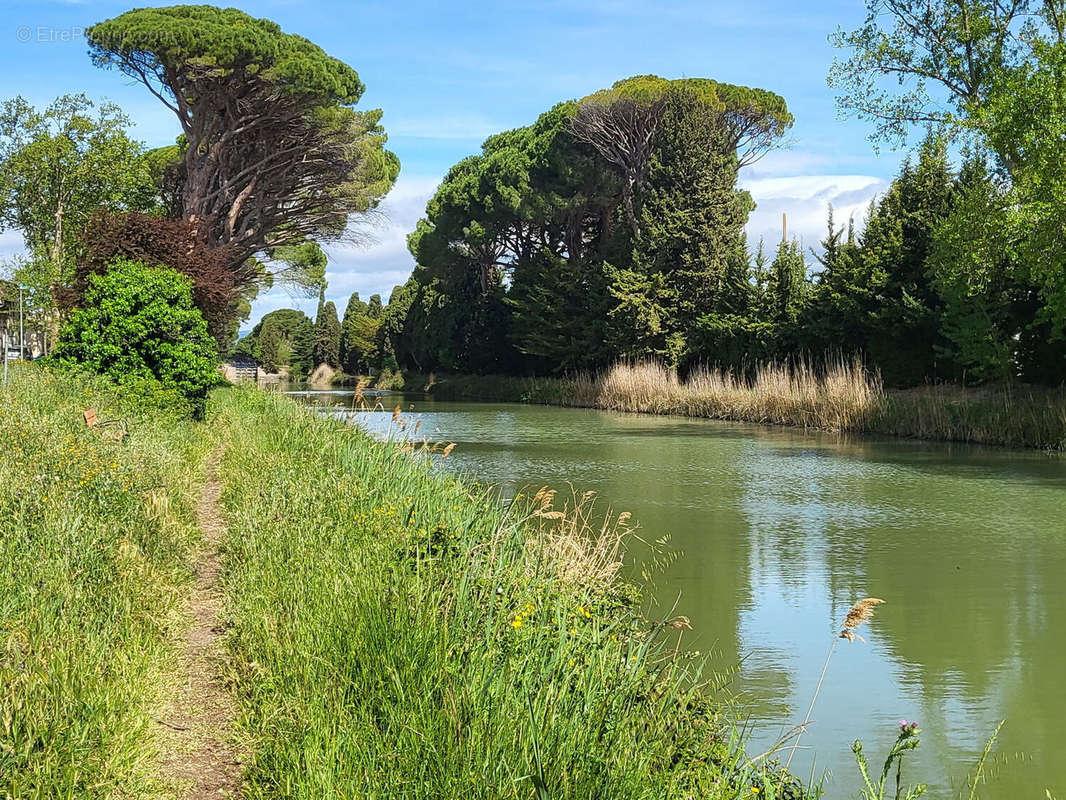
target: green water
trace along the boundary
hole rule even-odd
[[[898,719],[917,720],[924,731],[921,748],[907,767],[913,777],[930,783],[929,797],[954,797],[989,733],[1005,718],[982,798],[1066,797],[1066,458],[1034,453],[883,439],[852,439],[739,424],[505,404],[447,403],[403,397],[406,414],[422,420],[420,436],[458,443],[446,466],[513,492],[527,484],[597,490],[604,505],[632,512],[645,539],[668,535],[680,555],[657,580],[658,601],[690,617],[695,630],[687,644],[711,652],[716,669],[738,668],[732,687],[746,698],[752,733],[751,753],[761,752],[786,728],[802,720],[838,624],[854,600],[868,595],[886,599],[860,643],[839,642],[794,770],[802,775],[829,770],[827,797],[858,796],[850,743],[861,737],[872,767],[894,738]],[[352,419],[378,435],[389,431],[392,413],[360,413]],[[345,395],[316,395],[308,402],[349,404]],[[397,398],[382,401],[390,411]]]

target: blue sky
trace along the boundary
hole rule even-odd
[[[490,133],[526,124],[559,100],[585,95],[632,74],[703,77],[769,89],[784,96],[796,118],[788,148],[771,154],[741,174],[759,205],[749,224],[749,236],[775,242],[780,235],[781,212],[788,212],[791,231],[813,246],[824,232],[826,203],[833,202],[841,222],[854,210],[857,217],[897,170],[900,153],[873,151],[863,123],[839,121],[825,77],[834,54],[826,36],[838,26],[854,28],[865,16],[862,0],[839,0],[799,4],[782,0],[655,2],[604,0],[529,2],[290,2],[234,2],[250,14],[274,19],[287,31],[303,35],[356,68],[368,88],[359,107],[382,107],[391,147],[403,162],[401,177],[384,205],[384,218],[371,229],[371,245],[329,249],[328,295],[342,311],[350,292],[384,295],[409,276],[413,263],[403,243],[440,178],[453,163],[476,150]],[[22,95],[39,106],[68,91],[117,101],[135,121],[135,135],[151,147],[172,142],[178,131],[177,119],[142,87],[116,72],[93,68],[81,32],[88,25],[128,10],[132,2],[4,2],[0,30],[0,98]],[[257,300],[249,325],[270,309],[292,305],[313,313],[314,301],[295,299],[276,289]],[[21,250],[18,232],[0,233],[0,258]]]

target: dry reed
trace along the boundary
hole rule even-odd
[[[578,493],[572,489],[570,498],[559,507],[555,506],[556,492],[545,487],[537,492],[531,503],[530,530],[536,532],[544,553],[562,584],[584,590],[608,591],[618,581],[623,565],[624,540],[632,532],[629,525],[630,515],[627,511],[616,516],[609,510],[604,514],[596,513],[594,492]]]
[[[563,380],[562,404],[588,406],[618,411],[677,415],[797,426],[838,431],[862,430],[880,406],[884,393],[880,378],[870,373],[857,361],[839,362],[822,369],[803,364],[792,366],[777,364],[762,365],[749,377],[717,369],[697,368],[682,382],[674,371],[655,363],[643,362],[616,365],[600,376],[578,376]]]
[[[866,641],[855,633],[856,629],[872,618],[874,609],[885,601],[879,598],[868,597],[859,600],[851,607],[846,615],[839,635],[835,637],[830,647],[803,722],[796,729],[796,736],[794,740],[785,767],[786,771],[790,766],[792,759],[799,745],[800,740],[811,720],[811,716],[824,681],[830,661],[840,638],[845,638],[852,643],[857,637],[861,641]]]
[[[1055,389],[1019,386],[967,388],[946,384],[903,390],[886,390],[879,375],[866,369],[859,359],[837,361],[817,368],[808,363],[761,365],[744,374],[719,369],[697,368],[681,381],[675,371],[653,362],[620,363],[601,373],[580,373],[559,378],[512,378],[497,376],[467,376],[452,378],[436,385],[434,391],[439,397],[524,402],[638,413],[666,414],[800,427],[838,432],[875,433],[915,438],[1066,450],[1066,387]]]
[[[848,639],[851,643],[857,638],[861,641],[865,641],[854,631],[860,626],[872,618],[874,609],[878,605],[884,603],[883,599],[875,598],[864,598],[851,607],[846,617],[839,637]]]

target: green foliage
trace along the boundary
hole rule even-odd
[[[403,373],[389,368],[384,368],[374,381],[374,388],[389,391],[403,391],[406,387],[407,383]]]
[[[356,72],[342,62],[328,56],[312,43],[302,37],[282,33],[280,27],[270,20],[254,18],[236,9],[222,9],[208,5],[134,9],[112,19],[92,26],[86,31],[94,64],[118,68],[140,81],[147,77],[135,72],[133,65],[141,65],[150,75],[176,65],[190,70],[198,61],[210,63],[214,80],[223,80],[235,74],[255,73],[288,93],[313,96],[320,101],[349,105],[357,102],[365,89]]]
[[[246,354],[255,357],[266,371],[272,373],[286,368],[293,379],[307,376],[315,365],[313,361],[314,324],[302,311],[291,309],[278,309],[263,316],[249,334],[240,340],[230,354]]]
[[[52,372],[36,364],[12,368],[9,385],[0,388],[0,566],[0,676],[6,722],[0,728],[0,771],[5,795],[15,798],[157,797],[160,790],[157,729],[150,721],[162,705],[162,689],[176,685],[174,641],[181,617],[179,602],[187,587],[193,545],[199,540],[191,511],[200,465],[208,444],[204,428],[153,409],[139,412],[144,395],[133,397],[103,379]],[[124,417],[132,433],[123,443],[84,426],[82,411],[91,406],[104,418]]]
[[[375,293],[370,298],[367,304],[367,315],[372,319],[381,319],[383,312],[383,306],[381,296]]]
[[[660,308],[658,315],[663,338],[668,344],[632,354],[637,357],[666,353],[668,364],[676,363],[698,316],[715,305],[724,274],[742,239],[742,229],[753,207],[749,195],[736,189],[738,162],[735,144],[721,123],[720,112],[705,101],[698,90],[690,82],[669,92],[664,99],[663,119],[655,139],[644,188],[637,196],[637,215],[642,237],[633,245],[633,271],[642,277],[650,291],[661,299],[647,298],[647,302]]]
[[[902,144],[913,125],[939,124],[953,133],[969,132],[1007,82],[1042,59],[1042,52],[1050,45],[1061,44],[1066,28],[1066,19],[1060,3],[1043,0],[896,0],[890,3],[866,0],[867,16],[862,26],[851,32],[840,30],[831,38],[835,46],[850,51],[849,57],[835,62],[829,74],[829,85],[838,90],[838,105],[845,111],[875,124],[873,139]],[[1028,115],[1036,110],[1031,104],[1017,103],[1017,115]],[[1002,157],[1009,154],[1009,142],[1003,141],[1008,147],[995,152]]]
[[[826,238],[821,242],[823,253],[818,259],[821,266],[811,293],[810,303],[805,310],[800,323],[810,343],[811,352],[844,354],[849,350],[863,353],[868,352],[872,320],[881,302],[882,274],[868,272],[872,260],[864,257],[865,251],[856,238],[853,219],[848,221],[846,237],[844,227],[836,228],[833,209],[829,206]]]
[[[634,591],[592,553],[596,537],[625,533],[589,507],[556,511],[543,495],[519,500],[513,511],[437,469],[437,458],[398,458],[396,449],[309,413],[286,399],[229,390],[217,394],[218,422],[232,443],[220,468],[232,523],[225,543],[233,625],[228,641],[237,670],[240,736],[253,747],[242,789],[252,796],[275,794],[280,785],[293,797],[499,798],[503,797],[648,798],[756,796],[797,799],[807,795],[795,779],[752,762],[715,698],[694,688],[694,661],[677,651],[674,627],[645,619]]]
[[[382,366],[394,369],[398,367],[401,360],[407,364],[418,363],[418,351],[412,341],[414,331],[407,328],[411,312],[411,308],[419,292],[419,287],[413,276],[404,284],[395,286],[390,294],[389,301],[383,310],[382,321],[378,334],[379,351],[382,359]]]
[[[685,345],[684,334],[677,330],[675,309],[678,301],[678,294],[666,285],[666,277],[661,273],[648,274],[635,269],[617,269],[605,263],[606,276],[609,281],[609,291],[613,306],[608,312],[609,335],[613,353],[625,360],[656,358],[675,365]],[[596,348],[585,351],[595,358],[594,365],[605,357]],[[569,325],[576,326],[571,317]]]
[[[866,24],[854,32],[837,34],[835,43],[851,51],[851,57],[835,65],[829,80],[838,88],[841,107],[876,123],[875,137],[900,142],[914,123],[942,125],[946,136],[962,135],[993,156],[996,168],[1007,180],[994,186],[990,176],[965,185],[959,199],[931,192],[927,181],[942,182],[936,169],[922,174],[921,167],[901,177],[901,188],[924,192],[928,202],[920,215],[910,203],[910,220],[926,230],[901,234],[920,249],[927,246],[939,219],[947,218],[931,268],[943,314],[935,349],[957,360],[958,367],[979,378],[1023,376],[1044,382],[1060,381],[1066,373],[1057,342],[1066,336],[1066,254],[1060,225],[1066,206],[1066,173],[1060,153],[1066,122],[1061,101],[1066,78],[1066,17],[1060,2],[973,0],[962,2],[907,0],[886,4],[869,0]],[[935,336],[939,311],[926,286],[911,294],[913,273],[897,288],[907,292],[902,298],[890,294],[889,329],[919,331],[922,337]],[[914,353],[900,353],[901,361],[918,356],[917,372],[930,372],[928,360]],[[912,267],[920,266],[919,252],[903,254]],[[883,77],[895,77],[898,89],[880,81]]]
[[[1010,220],[1013,213],[1011,190],[990,171],[981,152],[970,152],[956,172],[948,162],[944,139],[931,133],[918,151],[916,161],[906,160],[899,176],[871,208],[862,238],[835,228],[830,214],[830,229],[823,243],[822,267],[808,305],[799,321],[800,342],[815,354],[862,352],[890,385],[909,386],[936,379],[964,379],[969,382],[1022,380],[1055,385],[1066,376],[1066,361],[1053,344],[1053,329],[1038,285],[1017,255],[1020,247]]]
[[[603,363],[609,356],[606,311],[610,307],[606,293],[609,276],[568,259],[546,257],[521,264],[516,268],[514,283],[506,298],[507,307],[514,309],[511,324],[511,336],[517,350],[529,356],[546,372],[590,368]]]
[[[1034,59],[1004,71],[1002,78],[976,116],[976,125],[1009,172],[1011,186],[1004,205],[1008,212],[1002,216],[1004,234],[1030,282],[1040,293],[1043,321],[1050,324],[1055,339],[1061,341],[1066,335],[1066,243],[1062,234],[1062,219],[1066,209],[1066,169],[1062,157],[1062,139],[1066,129],[1066,111],[1062,107],[1063,88],[1066,84],[1066,45],[1060,40],[1053,43],[1037,43],[1034,47]]]
[[[340,358],[341,326],[337,313],[335,305],[332,301],[320,303],[315,323],[312,356],[314,365],[326,364],[331,367],[338,369],[341,365]]]
[[[85,95],[63,95],[43,110],[36,110],[20,97],[4,102],[0,110],[0,230],[13,227],[21,231],[28,256],[15,268],[15,280],[30,287],[29,311],[42,320],[53,318],[55,310],[51,287],[71,281],[75,260],[84,253],[79,236],[92,214],[99,210],[151,210],[156,204],[152,170],[141,145],[128,136],[129,118],[112,103],[93,104]]]
[[[349,299],[342,322],[339,347],[341,368],[347,373],[354,375],[365,374],[378,365],[380,358],[381,336],[383,310],[380,296],[376,294],[372,296],[369,304],[362,302],[357,291]]]
[[[753,204],[736,186],[738,168],[746,159],[771,147],[792,121],[783,100],[772,93],[697,79],[669,81],[653,76],[637,76],[577,102],[559,103],[528,126],[487,138],[480,154],[461,161],[445,178],[408,243],[417,263],[405,327],[407,341],[394,348],[401,363],[419,370],[442,369],[519,372],[601,367],[619,358],[662,358],[674,364],[686,358],[688,337],[718,290],[736,300],[738,267],[732,263],[740,246],[741,231]]]
[[[948,343],[941,350],[957,362],[966,375],[981,380],[1009,379],[1016,370],[1013,340],[1020,332],[1013,311],[1017,269],[1003,239],[1006,228],[1004,197],[981,163],[972,166],[973,178],[960,181],[960,193],[954,209],[937,231],[929,266],[930,275],[943,301],[942,329]]]
[[[1009,186],[986,165],[981,149],[970,150],[957,170],[949,161],[947,135],[932,129],[883,194],[872,203],[860,236],[852,219],[839,226],[831,215],[813,275],[797,242],[781,242],[771,260],[760,243],[753,262],[742,232],[753,203],[736,185],[740,156],[702,84],[644,77],[583,102],[655,103],[657,117],[648,157],[632,193],[632,222],[623,197],[624,175],[571,129],[576,106],[562,103],[529,126],[489,138],[480,154],[455,165],[408,242],[420,264],[382,327],[399,364],[414,369],[517,374],[596,370],[620,360],[652,359],[687,370],[704,362],[743,372],[764,360],[826,364],[858,354],[893,387],[939,380],[1061,382],[1066,375],[1066,354],[1055,344],[1061,316],[1054,283],[1060,278],[1054,185],[1038,183],[1044,199],[1020,205],[1026,170],[1016,158],[1018,181]],[[1027,151],[1034,163],[1055,158],[1050,148]],[[1044,130],[1038,141],[1054,141]]]
[[[297,245],[282,246],[273,250],[271,259],[284,265],[281,269],[273,271],[271,275],[272,281],[289,288],[298,290],[306,296],[311,297],[320,293],[326,285],[326,268],[328,264],[328,258],[317,243],[312,241],[306,241]]]
[[[770,319],[779,325],[786,326],[794,325],[806,299],[807,289],[806,263],[801,249],[797,241],[780,242],[775,258],[771,263],[765,301],[767,305]]]
[[[859,771],[864,783],[862,794],[863,800],[883,800],[890,795],[897,800],[914,800],[924,794],[927,785],[920,783],[905,789],[902,784],[902,766],[905,755],[918,747],[920,743],[918,736],[921,732],[917,724],[901,721],[898,735],[887,755],[880,775],[876,783],[871,780],[861,742],[856,740],[853,745],[853,751]],[[895,789],[889,786],[889,779],[895,766]]]
[[[102,374],[119,383],[149,379],[156,381],[165,389],[177,391],[195,418],[203,417],[208,390],[219,382],[216,346],[199,311],[193,306],[191,283],[173,270],[126,261],[116,261],[106,274],[92,276],[83,307],[73,312],[61,332],[52,355],[56,363]]]
[[[204,241],[225,249],[240,289],[263,278],[262,271],[245,269],[252,257],[287,246],[343,239],[351,216],[374,208],[394,183],[400,168],[395,155],[386,150],[380,110],[354,111],[365,87],[356,72],[303,37],[284,33],[276,23],[229,8],[184,5],[135,9],[86,29],[93,63],[118,70],[144,85],[178,117],[185,140],[179,143],[182,165],[165,171],[173,180],[164,195],[180,197],[180,204],[166,204],[196,226]],[[302,268],[283,268],[282,276],[300,276]]]
[[[291,354],[275,320],[266,320],[262,327],[258,339],[258,346],[259,356],[263,369],[269,373],[278,372],[281,368],[290,364]]]

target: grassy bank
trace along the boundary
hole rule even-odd
[[[604,521],[584,504],[566,504],[544,491],[509,508],[430,467],[431,454],[408,455],[401,446],[375,444],[356,429],[317,417],[287,400],[245,391],[216,394],[214,414],[230,443],[221,467],[229,526],[226,548],[227,588],[234,620],[229,642],[238,665],[242,731],[253,755],[244,786],[248,797],[562,798],[802,797],[799,786],[749,759],[715,699],[689,686],[694,661],[675,651],[686,620],[647,620],[637,607],[638,592],[618,577],[625,518]]]
[[[442,379],[433,386],[433,395],[441,399],[472,399],[534,403],[786,425],[838,431],[1058,450],[1066,450],[1066,388],[1056,390],[1027,387],[1007,389],[968,389],[952,386],[932,386],[903,391],[885,390],[879,379],[854,363],[843,363],[820,372],[807,367],[763,366],[747,380],[715,370],[696,370],[682,382],[674,372],[653,364],[620,364],[599,375],[583,374],[561,378],[518,378],[495,376],[465,376]]]
[[[179,601],[188,576],[186,558],[195,534],[190,506],[204,444],[199,426],[154,415],[154,421],[140,418],[103,384],[72,378],[57,378],[39,369],[13,370],[11,383],[0,394],[0,796],[16,798],[149,797],[166,791],[156,773],[160,715],[172,678],[175,632],[181,628]],[[130,416],[131,434],[124,444],[85,427],[81,411],[94,406],[102,417]]]

